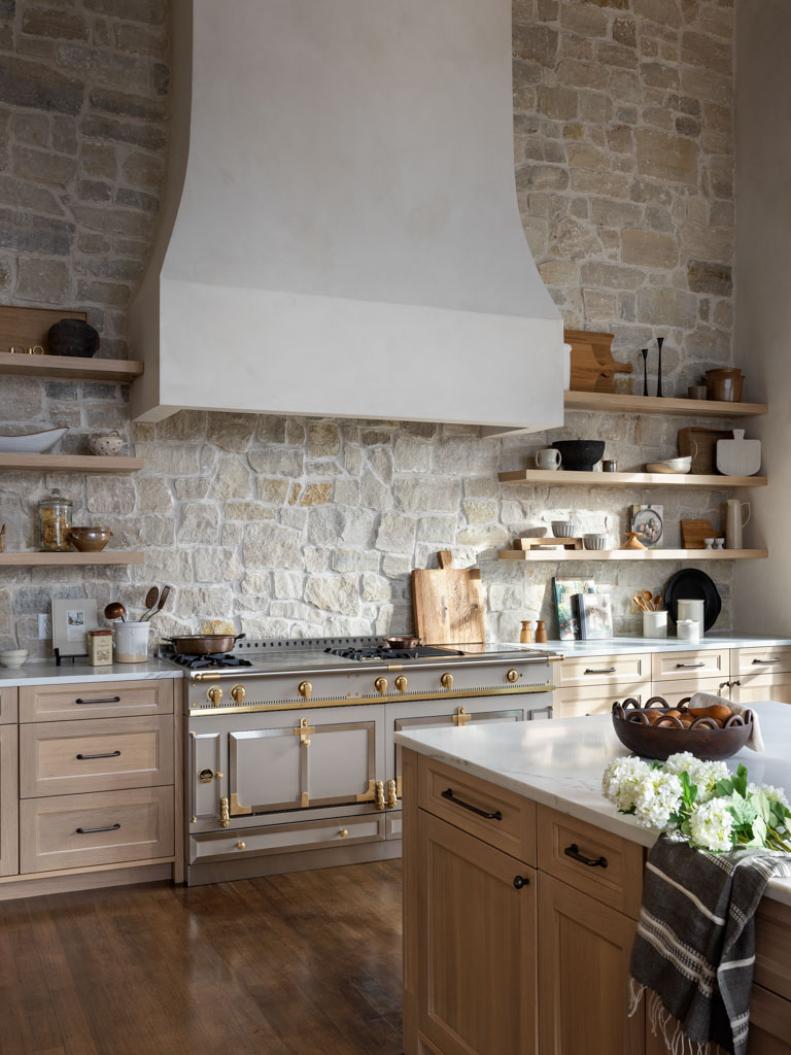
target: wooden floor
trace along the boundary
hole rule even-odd
[[[6,1055],[236,1055],[396,1055],[400,1053],[401,951],[400,862],[382,862],[189,889],[160,884],[0,903],[0,1053]]]

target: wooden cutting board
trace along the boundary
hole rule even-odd
[[[416,634],[423,643],[457,645],[483,642],[485,637],[484,605],[480,570],[476,568],[452,568],[452,556],[449,550],[438,553],[440,567],[436,569],[417,569],[412,572],[412,602]]]
[[[678,451],[680,456],[687,456],[692,455],[692,462],[691,473],[709,475],[716,474],[716,445],[719,439],[730,439],[733,432],[701,427],[687,427],[678,431]]]
[[[680,524],[683,549],[705,549],[705,539],[717,537],[717,533],[711,521],[704,519],[681,519]]]
[[[611,352],[613,334],[588,331],[564,330],[564,339],[571,347],[571,389],[575,391],[602,392],[613,393],[615,389],[614,374],[619,373],[631,373],[634,365],[615,361]]]

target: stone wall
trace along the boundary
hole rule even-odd
[[[35,641],[36,617],[54,596],[119,597],[134,611],[150,582],[170,581],[178,588],[161,631],[190,627],[207,616],[234,615],[252,636],[399,631],[410,626],[408,572],[447,546],[464,562],[480,561],[487,593],[490,634],[513,639],[520,618],[551,615],[552,564],[527,567],[496,561],[496,552],[523,528],[572,512],[584,530],[600,530],[609,514],[624,531],[629,502],[664,504],[669,546],[678,540],[678,517],[716,511],[724,495],[498,485],[496,471],[523,466],[544,436],[483,440],[475,429],[183,413],[157,426],[131,426],[125,391],[117,386],[53,383],[1,378],[0,423],[18,429],[69,424],[68,449],[80,449],[91,430],[118,426],[145,460],[145,471],[127,478],[6,474],[0,477],[0,519],[8,523],[9,549],[33,545],[32,506],[55,485],[75,499],[75,522],[107,522],[115,532],[114,545],[145,547],[146,565],[130,569],[0,571],[0,645],[16,641],[43,654],[47,647]],[[730,267],[732,236],[730,101],[730,6],[715,0],[613,0],[603,3],[514,0],[517,180],[524,223],[542,272],[570,325],[610,329],[629,358],[656,332],[667,336],[667,389],[683,386],[701,367],[730,358]],[[86,306],[103,335],[103,354],[125,355],[126,305],[151,239],[166,139],[167,13],[164,0],[0,0],[0,298],[7,303]],[[573,414],[557,436],[599,436],[624,469],[673,453],[679,420]],[[658,589],[675,565],[613,565],[596,572],[596,580],[614,585],[617,630],[639,628],[628,599],[638,586]],[[730,572],[725,564],[716,573],[726,603],[721,625],[728,626]],[[575,563],[559,566],[565,577],[583,577],[593,566]]]

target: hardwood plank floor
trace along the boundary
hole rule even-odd
[[[401,872],[399,860],[283,875],[190,889],[162,884],[0,902],[0,1054],[5,1055],[312,1055],[400,1055],[401,1041]]]

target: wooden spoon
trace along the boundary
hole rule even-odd
[[[107,605],[104,610],[104,616],[109,620],[117,620],[126,621],[126,610],[123,604],[119,602],[114,602]]]
[[[143,621],[148,621],[155,615],[162,611],[163,608],[167,601],[172,589],[171,585],[165,585],[160,595],[157,605],[151,612],[147,612],[143,617]]]

